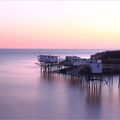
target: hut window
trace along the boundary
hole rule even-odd
[[[99,65],[96,66],[99,68]]]

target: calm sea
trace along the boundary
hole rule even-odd
[[[59,50],[37,49],[0,49],[0,119],[6,118],[17,119],[40,119],[38,118],[45,119],[89,119],[87,118],[94,119],[120,119],[120,90],[118,86],[118,81],[119,79],[117,75],[113,76],[113,85],[112,83],[108,85],[104,82],[100,83],[94,83],[96,84],[91,83],[91,86],[88,86],[87,83],[82,83],[78,80],[69,77],[69,76],[58,74],[53,74],[41,73],[39,67],[35,63],[37,60],[36,55],[41,54],[45,54],[58,55],[63,58],[66,55],[77,55],[81,57],[89,58],[91,54],[102,51],[103,50],[81,50],[77,49],[73,50]]]

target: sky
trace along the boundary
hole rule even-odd
[[[52,49],[56,48],[73,49],[118,49],[120,48],[120,2],[118,1],[63,1],[32,1],[26,0],[28,1],[0,1],[0,48],[48,48]]]

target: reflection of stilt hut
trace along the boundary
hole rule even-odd
[[[38,62],[40,62],[41,70],[48,71],[53,71],[57,66],[58,68],[58,56],[44,55],[39,55],[38,58]]]
[[[97,84],[93,82],[90,82],[92,83],[88,86],[87,87],[87,103],[91,105],[96,105],[100,103],[101,101],[101,86],[102,88],[101,83],[99,84]]]

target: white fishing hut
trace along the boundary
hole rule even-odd
[[[97,61],[98,62],[91,62],[90,64],[91,72],[94,74],[101,74],[102,72],[102,63]]]
[[[58,56],[45,55],[39,55],[38,58],[39,63],[40,62],[47,63],[58,63]]]
[[[79,62],[80,61],[80,57],[74,56],[66,56],[65,58],[64,65],[67,66],[73,66],[75,62]]]
[[[90,65],[90,63],[96,62],[96,60],[86,59],[81,59],[77,61],[74,61],[73,66],[88,65]]]

